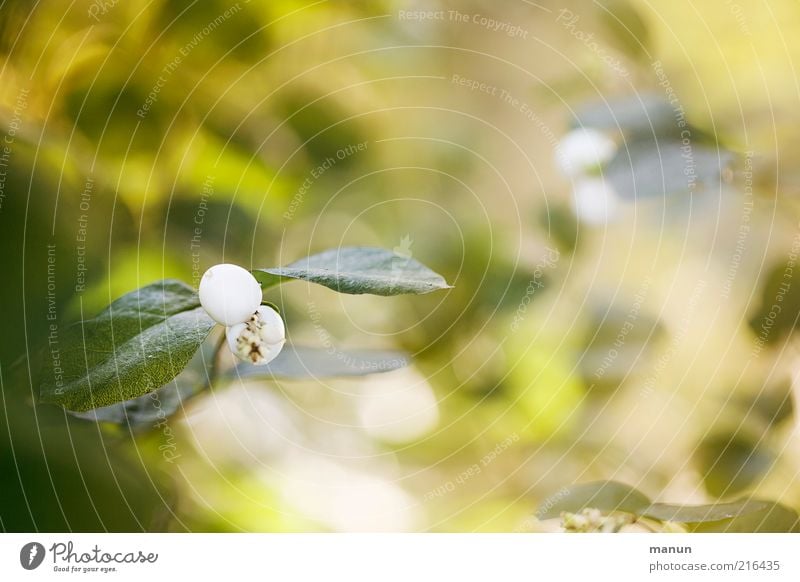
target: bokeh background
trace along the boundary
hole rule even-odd
[[[800,282],[793,278],[800,244],[800,84],[796,69],[800,8],[795,0],[730,1],[408,1],[180,0],[64,2],[15,0],[0,3],[0,395],[0,530],[12,531],[528,531],[547,528],[536,519],[536,508],[573,483],[614,478],[666,502],[704,503],[752,494],[800,509],[800,435],[796,413],[800,354],[792,334],[800,311]],[[406,350],[413,362],[403,370],[356,379],[224,380],[168,418],[137,430],[73,417],[57,407],[36,404],[37,377],[51,328],[94,314],[119,295],[171,276],[196,285],[204,269],[223,260],[254,268],[282,265],[317,251],[345,245],[381,246],[412,256],[445,276],[454,289],[419,297],[345,296],[295,281],[268,292],[283,311],[291,343],[336,349],[369,347]],[[618,158],[588,181],[559,171],[559,141],[575,126],[596,127],[617,143]]]

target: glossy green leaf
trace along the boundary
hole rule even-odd
[[[326,251],[303,259],[285,267],[254,270],[254,274],[263,287],[269,287],[288,279],[300,279],[322,285],[338,292],[352,294],[370,294],[388,296],[402,294],[422,294],[449,287],[444,278],[410,257],[379,248],[359,247],[344,247]]]
[[[639,515],[649,507],[651,503],[647,497],[633,487],[615,481],[603,481],[574,485],[552,496],[542,504],[537,512],[537,516],[541,519],[549,519],[557,517],[563,512],[576,513],[586,508],[595,508],[605,512],[621,511]]]
[[[146,286],[115,301],[95,318],[76,323],[57,334],[57,354],[52,343],[45,352],[40,394],[40,401],[61,405],[70,410],[84,411],[139,397],[159,388],[169,382],[181,372],[215,325],[200,306],[195,290],[180,281],[166,280]]]

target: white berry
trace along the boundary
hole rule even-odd
[[[232,352],[240,358],[256,365],[264,365],[273,360],[280,352],[285,342],[285,329],[283,321],[279,314],[273,309],[267,306],[260,306],[246,322],[236,324],[227,328],[226,333],[228,345]]]
[[[231,264],[219,264],[208,269],[202,277],[199,287],[199,296],[201,305],[212,319],[226,327],[247,321],[260,305],[262,298],[262,293],[260,285],[252,274],[244,268]]]
[[[565,135],[560,141],[557,148],[557,160],[562,171],[568,176],[574,176],[591,172],[612,159],[617,149],[615,142],[604,134],[596,130],[588,128],[578,128]]]

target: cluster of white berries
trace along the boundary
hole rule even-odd
[[[562,526],[565,532],[576,533],[614,533],[619,532],[626,526],[632,523],[634,516],[627,514],[621,514],[607,515],[602,513],[599,509],[593,508],[585,508],[579,513],[562,512],[561,516]]]
[[[579,128],[569,132],[559,141],[557,160],[559,166],[564,175],[573,180],[573,200],[576,214],[578,218],[588,223],[601,224],[610,220],[617,211],[617,195],[612,186],[597,172],[613,158],[617,151],[617,144],[602,132],[589,128]]]
[[[201,305],[212,319],[226,327],[226,336],[228,345],[232,352],[242,359],[257,365],[267,364],[279,354],[285,342],[285,328],[282,318],[274,309],[261,305],[262,293],[260,285],[250,272],[243,268],[232,264],[219,264],[208,269],[202,277],[199,287],[199,296]]]

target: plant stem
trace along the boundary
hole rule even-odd
[[[215,347],[212,355],[211,364],[209,371],[207,389],[213,389],[220,372],[221,366],[221,355],[223,352],[223,348],[226,343],[226,336],[224,331],[223,331]]]

